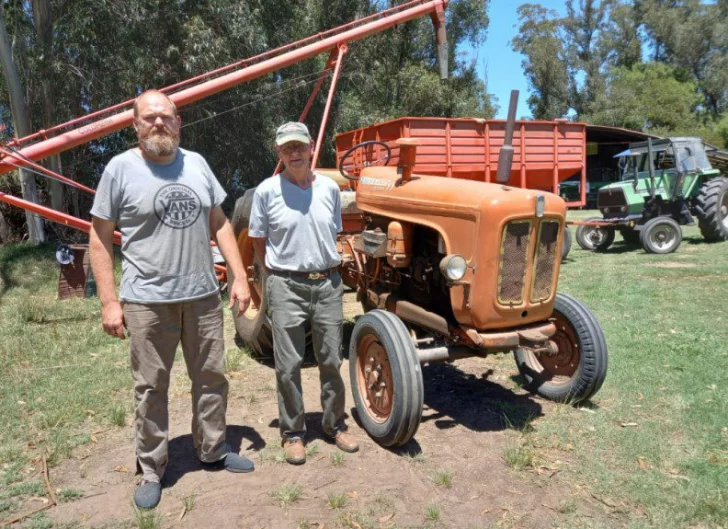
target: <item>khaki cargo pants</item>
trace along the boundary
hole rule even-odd
[[[219,293],[202,299],[186,302],[163,304],[123,303],[123,310],[130,341],[131,368],[134,380],[136,444],[137,462],[145,481],[160,482],[168,462],[168,392],[171,372],[177,347],[181,341],[188,374],[192,382],[192,438],[199,457],[204,462],[216,462],[230,451],[225,439],[228,383],[224,373],[223,313]]]
[[[269,275],[266,285],[271,316],[278,396],[280,431],[284,440],[303,439],[306,431],[304,406],[301,379],[301,369],[304,358],[306,337],[304,322],[309,321],[311,325],[313,348],[320,372],[321,404],[323,411],[322,427],[325,434],[332,436],[346,429],[344,422],[345,388],[340,369],[342,363],[341,348],[343,329],[343,283],[337,271],[328,278],[313,280],[304,278]]]

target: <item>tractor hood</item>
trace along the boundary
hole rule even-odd
[[[363,170],[357,186],[357,207],[364,212],[431,228],[441,235],[445,254],[460,254],[468,263],[468,269],[462,281],[451,288],[451,301],[458,323],[480,329],[514,326],[542,320],[550,316],[559,268],[563,226],[566,212],[565,202],[555,194],[474,181],[413,174],[411,181],[403,182],[395,167],[372,167]]]

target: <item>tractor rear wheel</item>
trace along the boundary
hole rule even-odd
[[[707,182],[701,187],[700,192],[696,200],[696,205],[697,215],[699,219],[699,227],[702,235],[708,241],[724,241],[728,240],[728,177],[721,176],[712,179]]]
[[[605,227],[584,225],[579,225],[576,231],[576,238],[577,242],[581,248],[590,251],[603,251],[610,247],[615,238],[615,232],[613,228],[609,227]],[[587,219],[587,221],[597,221],[603,219]]]
[[[645,223],[640,233],[640,240],[643,247],[647,253],[662,254],[667,254],[676,251],[680,245],[682,240],[682,234],[680,226],[675,220],[669,217],[655,217]]]
[[[255,281],[249,284],[251,296],[250,306],[244,314],[238,315],[234,319],[236,330],[241,339],[249,346],[255,356],[260,359],[273,359],[273,344],[271,323],[267,313],[268,305],[265,293],[265,285],[267,277],[266,268],[255,256],[252,241],[248,236],[248,228],[254,193],[255,189],[249,189],[236,202],[231,222],[243,264],[248,269],[252,266],[255,271],[254,275]],[[232,277],[229,268],[227,276]]]
[[[599,322],[593,314],[583,303],[568,295],[557,293],[551,318],[557,328],[556,333],[551,339],[556,345],[559,352],[554,354],[542,353],[534,353],[531,349],[523,348],[515,350],[515,361],[528,389],[542,397],[559,402],[567,402],[574,403],[588,399],[599,390],[606,376],[608,363],[608,357],[606,341]]]
[[[421,421],[424,393],[422,375],[416,348],[402,320],[390,312],[375,309],[360,317],[355,324],[350,341],[349,366],[351,387],[360,422],[369,435],[379,444],[386,447],[404,445],[415,435]]]

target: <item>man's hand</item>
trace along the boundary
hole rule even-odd
[[[232,309],[237,301],[239,310],[237,317],[242,316],[246,311],[250,303],[250,293],[246,277],[238,278],[236,277],[231,286],[229,291],[230,295],[230,301],[229,308]]]
[[[125,335],[124,331],[125,325],[123,313],[120,303],[117,301],[113,301],[102,306],[102,325],[105,332],[110,335],[121,339],[125,339]]]

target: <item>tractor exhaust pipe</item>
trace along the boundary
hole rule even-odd
[[[504,144],[500,149],[496,181],[501,184],[506,184],[510,181],[510,176],[513,159],[513,147],[512,143],[518,99],[519,90],[512,90],[511,92]]]
[[[447,80],[449,75],[449,50],[446,31],[446,21],[444,7],[443,5],[438,5],[435,12],[430,14],[431,16],[435,31],[438,60],[441,80]]]

